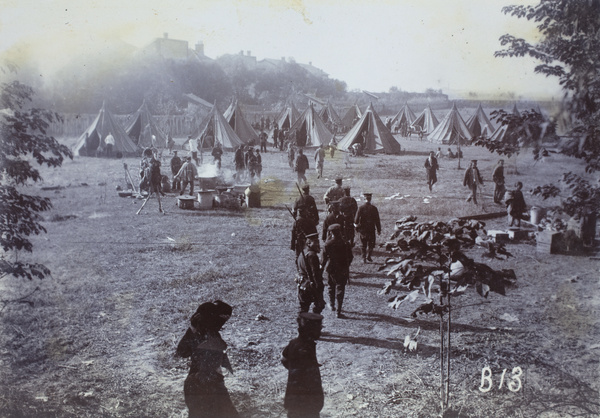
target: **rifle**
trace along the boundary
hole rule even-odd
[[[140,194],[139,193],[136,188],[135,184],[129,172],[128,167],[126,163],[123,163],[124,168],[126,175],[126,176],[131,184],[133,189],[136,194]]]
[[[301,248],[301,254],[304,260],[306,268],[306,271],[308,275],[309,281],[314,285],[316,290],[316,282],[313,277],[308,266],[306,257],[304,252],[304,248]],[[296,222],[297,220],[296,214],[295,216],[293,212],[287,205],[284,205],[290,214],[294,219]],[[306,244],[306,235],[302,229],[300,229],[300,233],[304,236],[305,242]],[[295,280],[299,288],[301,284],[301,283],[299,277]],[[305,290],[307,289],[302,289]]]

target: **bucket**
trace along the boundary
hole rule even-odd
[[[252,208],[261,208],[261,197],[260,186],[254,184],[249,187],[245,190],[246,202],[247,207]]]
[[[534,225],[539,225],[540,221],[543,216],[543,210],[540,208],[536,207],[532,207],[530,210],[530,223]]]

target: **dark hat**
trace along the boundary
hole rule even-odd
[[[226,303],[219,300],[212,302],[207,302],[200,304],[195,313],[191,319],[191,324],[194,328],[201,329],[214,329],[219,330],[230,317],[232,313],[232,307]]]
[[[187,161],[191,161],[192,157],[191,159],[191,156],[187,156],[186,159]]]
[[[328,231],[338,231],[342,229],[341,225],[339,224],[333,224],[328,227]]]
[[[366,197],[368,196],[371,197],[373,194],[374,193],[366,192],[362,194]]]
[[[177,150],[174,150],[173,153],[176,154],[177,154]]]
[[[316,233],[311,233],[313,234],[307,234],[306,237],[308,239],[314,240],[318,240],[319,236],[318,235],[320,234]]]
[[[309,190],[310,188],[311,187],[307,184],[305,184],[302,186],[302,190]]]
[[[339,176],[339,175],[335,177],[335,181],[338,182],[342,181],[343,180],[342,176]]]
[[[477,163],[477,160],[475,159],[473,160],[470,161],[476,163]]]

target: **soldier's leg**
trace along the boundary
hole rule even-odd
[[[303,291],[299,289],[298,291],[299,309],[299,313],[306,312],[308,313],[311,302],[311,298],[307,297],[306,292]]]
[[[335,312],[335,302],[336,284],[332,277],[330,275],[328,278],[328,287],[329,305],[331,310]]]
[[[363,263],[366,263],[367,251],[367,244],[368,240],[366,236],[362,234],[360,234],[361,248],[361,254],[363,259]]]
[[[367,260],[371,262],[373,261],[371,257],[375,245],[376,239],[374,232],[373,234],[369,236],[368,243],[368,249]]]
[[[323,289],[315,289],[313,297],[314,301],[313,312],[319,314],[322,312],[326,304],[325,304],[323,296]]]
[[[342,307],[344,299],[345,293],[345,283],[341,284],[342,283],[338,283],[336,291],[337,307],[337,316],[338,318],[343,317],[342,311]]]

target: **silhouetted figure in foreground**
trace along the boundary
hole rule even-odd
[[[282,353],[282,363],[288,370],[288,378],[284,402],[288,418],[318,418],[324,403],[324,397],[318,361],[316,355],[316,340],[320,338],[321,334],[323,316],[319,314],[304,312],[298,315],[298,337],[291,340]]]
[[[191,325],[178,345],[176,355],[186,358],[191,358],[189,373],[184,384],[184,395],[190,418],[224,418],[237,417],[238,413],[231,401],[229,394],[225,386],[221,368],[225,367],[229,372],[233,373],[231,365],[225,352],[227,345],[220,336],[219,331],[232,314],[232,306],[218,300],[201,304],[191,319]]]

